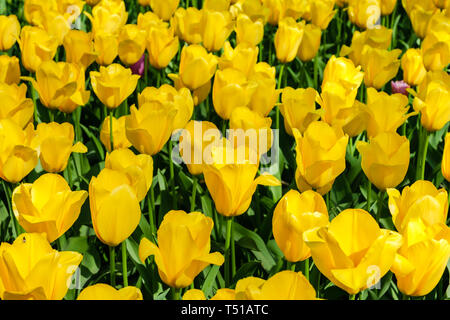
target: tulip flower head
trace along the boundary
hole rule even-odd
[[[19,36],[21,30],[19,21],[15,15],[8,15],[10,16],[0,15],[0,33],[1,37],[0,42],[0,50],[5,51],[9,50],[16,42]]]
[[[207,83],[213,76],[217,68],[218,58],[214,55],[206,51],[206,49],[199,45],[184,46],[181,53],[181,59],[179,69],[180,79],[185,86],[192,90],[198,89]]]
[[[296,56],[300,46],[304,34],[305,28],[305,22],[296,22],[293,18],[289,17],[280,21],[276,34],[274,39],[275,43],[276,54],[278,59],[281,63],[287,63],[292,61]]]
[[[0,82],[0,100],[3,104],[2,108],[0,108],[0,119],[11,119],[22,128],[24,128],[32,121],[34,112],[34,105],[31,99],[27,98],[26,99],[27,87],[24,83],[20,85],[14,84],[8,85],[8,84]]]
[[[106,284],[98,283],[99,284],[92,285],[85,288],[81,291],[77,299],[78,300],[143,300],[142,294],[139,288],[131,286],[126,287],[118,290]]]
[[[0,58],[0,81],[7,84],[19,84],[20,80],[21,71],[20,70],[19,59],[16,57],[11,57],[7,55],[1,55]]]
[[[442,173],[445,179],[450,182],[450,133],[447,133],[445,137],[445,143],[442,161],[441,168]]]
[[[125,149],[131,147],[131,142],[127,139],[126,134],[126,125],[125,127],[126,120],[126,116],[123,116],[117,119],[118,118],[113,117],[112,121],[113,125],[113,142],[114,146],[111,150],[110,127],[110,119],[108,115],[103,122],[100,131],[100,140],[105,147],[108,152],[110,152],[113,150],[125,148]]]

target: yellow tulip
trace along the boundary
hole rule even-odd
[[[208,97],[211,90],[211,80],[210,80],[200,87],[192,91],[191,94],[194,102],[194,106],[196,106],[202,103]],[[179,90],[183,88],[188,88],[182,82],[180,78],[179,74],[169,74],[168,76],[174,83],[174,85],[175,89]]]
[[[90,72],[91,84],[95,93],[101,102],[109,108],[112,109],[116,108],[121,105],[123,101],[131,95],[136,88],[138,80],[141,76],[132,74],[131,70],[118,64],[113,64],[106,67],[101,66],[99,72],[93,71]]]
[[[374,218],[367,211],[360,209],[348,209],[343,211],[333,219],[329,225],[309,230],[303,234],[303,239],[310,249],[315,264],[321,273],[336,285],[350,294],[355,294],[378,283],[391,267],[394,261],[395,256],[403,241],[402,236],[396,232],[380,228]]]
[[[202,291],[198,289],[190,289],[184,293],[182,299],[183,300],[206,300],[206,298],[203,292],[204,291]]]
[[[44,30],[38,27],[26,26],[22,28],[19,44],[21,51],[22,64],[29,72],[35,72],[42,62],[52,60],[56,53],[58,45],[57,39],[55,37],[51,36]]]
[[[227,11],[214,11],[203,9],[202,18],[200,27],[202,31],[202,44],[208,51],[212,52],[219,51],[223,46],[225,42],[230,35],[234,28],[234,23],[232,19],[231,14]]]
[[[423,60],[425,68],[430,71],[438,71],[443,69],[450,64],[450,27],[446,27],[448,29],[430,30],[426,36],[422,44]]]
[[[121,116],[123,117],[117,118],[113,117],[113,140],[114,146],[113,150],[125,148],[125,149],[131,147],[131,143],[128,140],[126,136],[125,121],[126,123],[126,116]],[[100,140],[105,147],[108,152],[111,152],[110,129],[110,120],[109,116],[104,119],[101,127],[100,134]]]
[[[222,266],[225,258],[218,252],[210,253],[210,236],[213,226],[213,220],[199,212],[187,213],[183,211],[170,211],[165,215],[157,233],[157,245],[144,237],[139,244],[139,257],[144,264],[148,256],[154,255],[161,280],[169,286],[175,288],[184,288],[190,285],[198,274],[206,267],[211,264]]]
[[[243,43],[247,43],[251,46],[256,46],[263,40],[264,34],[264,22],[260,19],[253,21],[245,14],[240,14],[236,21],[236,25],[235,29],[236,33],[236,40],[237,44]]]
[[[230,217],[241,215],[249,208],[252,198],[258,184],[269,186],[277,186],[281,184],[274,176],[264,173],[255,179],[259,165],[259,158],[256,152],[247,145],[243,144],[236,146],[230,143],[224,143],[212,149],[211,158],[206,163],[203,170],[206,185],[214,201],[217,212],[223,216]]]
[[[162,20],[167,21],[171,18],[177,8],[179,4],[180,0],[168,0],[164,1],[156,0],[150,0],[150,6],[153,12],[159,16]]]
[[[150,6],[150,0],[138,0],[138,3],[142,6]]]
[[[19,223],[27,233],[45,233],[48,241],[53,242],[66,232],[74,223],[78,218],[83,204],[88,197],[88,193],[84,190],[78,191],[71,191],[69,185],[63,177],[57,174],[48,173],[41,176],[32,183],[28,183],[22,184],[15,188],[12,197],[12,204],[15,215]]]
[[[420,218],[425,225],[430,226],[437,224],[445,224],[448,212],[448,195],[446,189],[437,189],[430,181],[418,180],[410,186],[406,186],[401,193],[396,189],[388,188],[386,191],[389,197],[389,207],[395,227],[402,234],[406,234],[409,222],[415,219]]]
[[[280,90],[276,90],[275,68],[264,62],[260,62],[254,66],[253,70],[248,78],[249,82],[256,84],[256,87],[252,95],[249,103],[247,107],[256,112],[263,117],[267,117],[270,112],[276,104],[279,98]]]
[[[264,118],[257,113],[245,107],[238,107],[231,113],[229,125],[230,129],[228,139],[233,140],[238,144],[241,143],[249,143],[256,150],[259,155],[263,155],[272,147],[273,139],[273,134],[271,128],[272,120],[270,117]]]
[[[450,4],[449,0],[433,0],[434,5],[439,8],[443,10],[449,7],[450,5]]]
[[[322,0],[318,1],[310,1],[310,8],[309,13],[311,16],[310,20],[312,24],[319,27],[323,30],[327,29],[328,26],[331,21],[336,13],[337,10],[334,10],[335,0]]]
[[[186,9],[179,7],[176,11],[172,19],[171,23],[175,28],[177,36],[189,44],[197,44],[201,43],[202,39],[201,20],[202,22],[202,11],[194,7],[190,7]]]
[[[361,165],[364,172],[368,178],[379,190],[383,190],[395,187],[402,182],[408,170],[410,157],[410,145],[409,141],[406,137],[401,136],[394,132],[385,132],[371,138],[369,142],[358,141],[356,146],[362,157],[362,161]]]
[[[365,45],[369,45],[373,48],[387,50],[390,46],[392,38],[392,30],[382,26],[378,28],[368,29],[363,32],[356,31],[353,33],[352,42],[350,48],[344,45],[341,50],[340,55],[343,56],[348,56],[352,60],[355,65],[361,65],[361,56]]]
[[[348,139],[340,127],[331,126],[324,122],[320,121],[315,121],[309,125],[303,135],[297,129],[293,129],[294,136],[296,141],[296,158],[297,168],[295,176],[298,189],[302,192],[313,189],[322,195],[327,193],[331,188],[335,180],[345,169],[345,156]]]
[[[408,15],[410,15],[412,10],[416,7],[420,7],[426,10],[431,10],[431,9],[435,10],[436,8],[435,4],[432,2],[435,0],[401,0],[402,4],[404,8]]]
[[[450,182],[450,133],[447,133],[445,137],[445,143],[442,161],[441,168],[442,173],[445,179]]]
[[[341,57],[337,58],[333,55],[328,61],[324,70],[323,80],[322,85],[322,89],[330,82],[337,83],[341,84],[346,90],[349,93],[356,97],[357,91],[362,82],[364,75],[364,73],[360,71],[361,67],[360,66],[356,67],[352,61],[346,58]]]
[[[35,135],[33,125],[31,122],[24,130],[10,118],[0,120],[0,176],[2,179],[12,183],[18,183],[34,169],[38,162],[38,155],[36,151],[32,146],[32,141]]]
[[[137,21],[137,25],[139,29],[144,30],[148,32],[150,28],[155,27],[167,27],[168,23],[163,21],[154,13],[150,11],[143,13],[139,13]]]
[[[229,10],[232,14],[234,19],[238,19],[239,15],[244,15],[249,17],[253,21],[261,20],[263,24],[266,24],[268,17],[270,13],[270,9],[260,0],[238,0],[230,2],[234,3]]]
[[[63,43],[66,55],[66,61],[68,62],[80,64],[85,70],[95,61],[97,57],[97,53],[95,52],[92,34],[79,30],[70,30],[64,38]]]
[[[118,47],[119,45],[117,37],[115,35],[104,33],[100,33],[95,35],[94,40],[94,48],[96,53],[98,53],[96,60],[97,63],[103,66],[107,66],[113,63],[114,59],[118,56]]]
[[[2,82],[8,84],[19,84],[20,80],[21,71],[20,70],[19,60],[17,57],[13,56],[11,57],[7,55],[1,55],[0,58],[0,82]]]
[[[301,194],[297,191],[291,190],[284,195],[277,205],[273,214],[272,224],[274,237],[277,244],[288,261],[293,262],[303,261],[311,256],[310,248],[303,242],[303,234],[306,230],[326,226],[329,222],[328,211],[325,202],[320,194],[310,190]]]
[[[276,55],[279,61],[283,63],[291,62],[295,58],[301,44],[304,33],[305,25],[305,21],[296,22],[293,18],[289,17],[280,21],[278,27],[274,40],[275,43]]]
[[[253,94],[256,88],[256,83],[249,82],[245,74],[235,69],[228,68],[224,70],[218,70],[215,77],[212,92],[213,102],[215,111],[221,118],[226,120],[230,119],[232,111],[238,107],[244,107],[248,105]]]
[[[316,101],[319,95],[314,88],[302,89],[304,88],[294,89],[290,87],[283,88],[282,99],[282,103],[280,106],[280,110],[284,118],[284,123],[286,131],[289,135],[293,136],[293,128],[298,129],[303,134],[309,125],[309,124],[320,119],[320,111],[316,109]]]
[[[381,0],[348,0],[348,12],[349,20],[354,24],[355,24],[362,29],[371,29],[376,27],[381,17]]]
[[[428,9],[424,8],[421,6],[414,6],[409,15],[410,20],[414,31],[419,38],[424,39],[427,34],[428,29],[430,21],[437,9],[436,8]]]
[[[24,128],[32,121],[34,112],[34,105],[32,100],[26,97],[27,87],[25,84],[18,85],[14,84],[9,85],[5,83],[0,83],[0,101],[2,101],[2,106],[0,109],[0,119],[4,119],[9,118],[22,128]]]
[[[53,37],[57,40],[58,46],[62,44],[65,36],[71,29],[71,24],[69,21],[70,15],[64,15],[56,11],[46,11],[42,13],[42,19],[36,26],[45,30],[49,35]]]
[[[407,113],[409,109],[408,103],[408,98],[402,94],[397,94],[389,95],[384,92],[378,92],[372,88],[367,88],[367,106],[364,108],[368,115],[367,132],[369,138],[374,137],[383,132],[391,132],[393,133],[411,116],[418,113]]]
[[[408,49],[401,59],[401,65],[403,72],[403,78],[409,85],[414,86],[418,85],[422,82],[426,75],[426,70],[424,66],[421,50],[417,49],[411,49]]]
[[[418,218],[408,223],[406,233],[408,240],[400,249],[391,268],[397,279],[397,285],[399,290],[406,295],[415,296],[423,296],[431,292],[436,286],[441,279],[443,275],[450,257],[450,229],[445,223],[428,226],[423,223],[422,219]]]
[[[97,236],[102,242],[110,246],[116,246],[128,238],[134,231],[138,225],[141,218],[141,212],[138,198],[129,178],[125,173],[106,168],[100,171],[97,177],[92,177],[89,186],[89,195],[91,216],[94,229]]]
[[[277,25],[282,20],[287,17],[290,17],[296,20],[306,13],[307,7],[304,0],[263,0],[262,2],[265,7],[269,9],[268,22],[273,25]]]
[[[149,155],[153,155],[159,152],[164,146],[171,136],[174,129],[174,123],[177,113],[174,104],[167,104],[165,105],[156,100],[152,102],[140,105],[138,110],[133,104],[130,109],[131,114],[126,117],[125,125],[127,138],[138,151]]]
[[[11,15],[7,16],[3,15],[0,18],[0,51],[6,51],[10,49],[15,43],[20,34],[21,27],[19,21],[15,15]]]
[[[70,285],[70,281],[78,266],[82,260],[83,256],[77,252],[67,251],[59,252],[53,249],[47,241],[45,235],[33,233],[23,233],[16,238],[12,245],[7,243],[1,243],[0,248],[0,298],[3,300],[62,300],[66,294]]]
[[[213,76],[217,68],[218,58],[211,53],[208,53],[205,48],[199,45],[184,46],[181,52],[181,57],[179,69],[180,78],[183,84],[191,90],[196,90],[209,82]]]
[[[221,132],[219,131],[214,123],[207,121],[198,121],[190,120],[183,130],[180,137],[180,154],[189,171],[193,175],[198,175],[203,173],[204,160],[204,153],[212,144],[217,143],[221,136]]]
[[[397,75],[400,65],[400,61],[398,58],[401,53],[401,49],[397,49],[390,51],[381,49],[373,48],[367,45],[365,45],[361,54],[361,65],[364,72],[364,82],[367,87],[373,87],[378,90],[379,90],[389,81]]]
[[[44,13],[51,11],[57,11],[57,6],[56,1],[50,1],[30,0],[25,0],[23,6],[24,16],[26,20],[29,24],[36,25],[40,24],[42,22]]]
[[[81,291],[77,299],[78,300],[143,300],[142,294],[139,288],[131,286],[125,287],[118,290],[106,284],[99,283],[87,287]]]
[[[123,26],[118,37],[118,54],[120,59],[124,64],[128,66],[134,64],[141,58],[144,53],[146,46],[146,38],[147,34],[145,30],[141,30],[137,25],[133,24],[128,24]]]
[[[109,34],[118,35],[123,27],[126,23],[128,18],[128,14],[126,10],[125,3],[124,1],[102,0],[100,4],[96,6],[92,9],[92,15],[85,11],[84,14],[88,17],[91,22],[92,26],[92,32],[96,35],[102,33]]]
[[[88,101],[90,96],[90,92],[85,90],[85,79],[84,70],[80,65],[64,62],[44,61],[38,68],[36,72],[36,81],[32,78],[23,78],[30,81],[39,94],[39,98],[43,105],[50,109],[58,109],[63,112],[70,113],[74,111],[76,107],[85,105]]]
[[[204,0],[202,8],[204,9],[216,11],[228,11],[230,6],[230,0]]]
[[[420,116],[422,126],[431,132],[441,130],[450,120],[450,75],[443,71],[437,71],[433,72],[429,72],[425,78],[418,87],[418,91],[413,103],[414,110],[421,113],[421,118]]]
[[[92,7],[93,7],[99,3],[101,1],[99,0],[86,0],[86,3]]]
[[[177,112],[173,121],[173,129],[183,129],[192,116],[194,107],[193,99],[189,90],[185,88],[178,90],[171,86],[164,83],[160,88],[148,87],[141,92],[138,96],[138,103],[140,107],[146,103],[158,102],[165,106],[168,109],[175,109]]]
[[[382,15],[384,16],[391,15],[394,10],[396,5],[397,5],[398,0],[380,0],[381,12]]]
[[[297,53],[297,57],[303,62],[310,61],[315,58],[320,48],[322,31],[319,26],[315,26],[314,24],[307,24],[305,27],[305,31],[299,49]]]
[[[233,49],[228,41],[227,41],[224,46],[222,55],[219,61],[219,68],[221,69],[232,68],[240,71],[248,77],[254,70],[256,64],[258,59],[258,54],[259,50],[258,47],[251,46],[247,44],[239,44]]]
[[[162,69],[168,66],[171,60],[174,58],[178,51],[179,47],[179,42],[178,37],[174,36],[174,27],[151,27],[148,32],[148,36],[146,42],[146,47],[149,53],[150,64],[154,67],[158,69]]]
[[[73,145],[74,137],[74,130],[72,124],[66,122],[61,124],[54,122],[49,123],[39,123],[36,129],[36,136],[39,146],[39,157],[44,170],[52,173],[64,171],[68,163],[69,158],[72,152],[81,153],[87,153],[87,148],[80,141]]]

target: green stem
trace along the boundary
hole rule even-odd
[[[112,287],[114,287],[116,286],[115,267],[115,248],[111,246],[109,247],[110,259],[110,282]]]
[[[321,280],[321,274],[319,271],[317,279],[317,289],[316,287],[317,298],[320,298],[320,294]]]
[[[418,161],[419,161],[418,168],[418,173],[416,177],[416,180],[424,180],[427,153],[429,142],[429,136],[428,131],[424,128],[422,128],[421,137],[421,144],[420,142],[421,147]]]
[[[111,153],[114,149],[114,145],[113,134],[113,109],[110,109],[109,111],[110,129],[110,147]]]
[[[8,208],[8,211],[10,216],[12,227],[12,231],[14,239],[16,239],[18,235],[18,230],[16,218],[13,212],[12,205],[11,189],[7,181],[2,180],[2,183],[5,194],[6,199]]]
[[[144,69],[144,77],[145,87],[149,86],[148,85],[148,56],[147,52],[145,52]]]
[[[295,272],[296,270],[296,264],[295,262],[287,261],[287,269]]]
[[[55,117],[54,112],[54,110],[52,109],[48,109],[49,115],[49,120],[50,122],[54,122]]]
[[[61,251],[66,247],[67,241],[65,236],[64,234],[62,235],[58,238],[59,248],[60,246],[60,251]]]
[[[180,300],[181,293],[181,289],[179,288],[171,288],[172,300]]]
[[[173,143],[171,139],[169,141],[169,161],[170,181],[170,185],[172,200],[172,207],[173,209],[177,209],[176,196],[174,180],[174,167],[172,159]]]
[[[371,213],[370,212],[371,202],[371,194],[372,184],[370,180],[368,178],[367,181],[367,212]]]
[[[197,191],[198,180],[196,176],[194,176],[193,179],[192,195],[190,201],[190,212],[193,212],[195,209],[196,191]]]
[[[314,59],[314,85],[316,90],[318,90],[319,84],[318,73],[319,75],[319,69],[318,65],[319,57],[317,54],[316,57]]]
[[[232,239],[231,234],[232,236],[232,228],[233,218],[231,217],[232,218],[227,218],[226,232],[225,247],[224,251],[225,261],[225,285],[228,286],[230,285],[230,280],[231,282],[230,275],[230,266],[231,262],[230,257],[230,250]]]
[[[349,300],[356,300],[356,294],[351,294],[353,295],[349,295]]]
[[[380,222],[383,206],[384,200],[387,193],[384,191],[379,191],[379,193],[377,199],[378,202],[377,207],[377,212],[376,219],[378,223]]]
[[[156,87],[159,88],[161,84],[161,75],[159,71],[157,71],[157,78]]]
[[[304,274],[307,280],[309,281],[309,276],[310,262],[308,257],[304,262]]]
[[[277,85],[277,89],[281,89],[282,81],[284,73],[285,65],[286,64],[281,64],[280,69],[278,81]],[[278,129],[279,131],[280,125],[280,110],[278,106],[276,108],[276,129]]]
[[[147,201],[149,213],[148,212],[149,218],[149,222],[151,231],[153,236],[156,234],[155,219],[154,200],[154,192],[153,183],[151,187],[150,186],[150,191],[148,195],[147,196]]]
[[[128,286],[128,281],[127,262],[127,254],[126,243],[124,240],[121,245],[122,256],[122,260],[123,286],[126,287]]]

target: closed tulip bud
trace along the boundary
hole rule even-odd
[[[411,185],[404,188],[401,193],[396,189],[390,188],[386,190],[389,197],[389,207],[395,227],[402,234],[406,234],[409,222],[413,221],[419,217],[425,225],[430,226],[437,224],[445,224],[448,212],[448,195],[445,189],[438,190],[430,181],[419,180]]]
[[[256,64],[248,79],[252,83],[256,84],[256,87],[249,103],[247,107],[256,112],[261,116],[266,117],[277,103],[279,97],[280,91],[276,89],[275,68],[264,62],[259,62],[261,63]]]
[[[275,42],[276,55],[278,59],[283,63],[291,62],[295,58],[302,40],[304,33],[305,25],[305,21],[296,22],[293,18],[289,17],[280,21],[274,40]]]
[[[82,290],[76,300],[139,300],[143,300],[142,294],[139,288],[131,286],[124,287],[118,290],[111,286],[106,284],[99,283],[87,287]]]
[[[423,61],[421,50],[417,49],[408,49],[401,59],[401,65],[403,72],[403,78],[409,85],[414,86],[420,84],[425,77],[427,72],[424,66]]]
[[[50,35],[44,30],[38,27],[26,26],[22,29],[19,44],[21,51],[21,57],[23,66],[29,71],[34,73],[42,62],[52,60],[56,53],[58,45],[57,39]]]
[[[381,0],[348,0],[348,13],[349,19],[352,23],[357,25],[360,29],[371,29],[376,27],[381,17]]]
[[[221,132],[219,131],[214,123],[207,121],[198,121],[190,120],[183,130],[180,136],[180,154],[189,171],[193,175],[198,175],[203,173],[203,167],[205,163],[204,154],[213,145],[217,144],[221,137]]]
[[[117,37],[115,35],[104,33],[100,33],[95,35],[94,40],[94,44],[95,52],[98,53],[96,60],[97,63],[103,66],[107,66],[113,63],[118,54],[118,50],[119,44]]]
[[[45,235],[36,233],[23,233],[17,237],[13,244],[1,243],[0,248],[0,298],[3,300],[62,300],[67,293],[72,276],[75,272],[83,257],[79,252],[63,251],[59,252],[53,249],[47,241]]]
[[[101,102],[109,108],[112,109],[116,108],[121,105],[123,101],[131,95],[136,88],[138,80],[140,76],[132,74],[131,70],[118,64],[113,64],[107,67],[100,66],[100,72],[92,71],[90,72],[91,84],[95,93]]]
[[[293,129],[294,135],[296,142],[296,161],[297,165],[296,176],[296,182],[298,189],[302,192],[313,189],[322,195],[327,193],[331,188],[335,180],[345,169],[345,157],[346,149],[349,137],[345,135],[340,127],[333,127],[322,121],[315,121],[310,124],[303,135],[296,129]]]
[[[264,118],[257,113],[245,107],[237,107],[231,114],[229,126],[230,126],[229,135],[228,139],[233,140],[238,144],[247,143],[255,149],[259,155],[263,155],[272,147],[273,139],[273,134],[271,128],[272,121],[270,117]]]
[[[33,125],[31,122],[24,130],[10,118],[0,120],[0,177],[4,180],[13,183],[18,183],[34,169],[38,162],[38,154],[31,144],[35,134]]]
[[[310,1],[310,7],[311,23],[319,27],[323,30],[327,29],[328,26],[331,21],[336,13],[337,10],[334,10],[335,0],[322,0],[318,1]]]
[[[186,9],[179,7],[176,11],[172,19],[171,23],[175,28],[177,36],[189,44],[198,44],[202,42],[202,32],[201,27],[202,15],[202,11],[194,7],[190,7]]]
[[[125,173],[105,168],[101,170],[98,176],[92,178],[89,184],[89,195],[91,216],[94,229],[97,236],[101,241],[109,246],[116,246],[128,238],[134,231],[138,225],[141,218],[141,212],[138,198],[129,178]]]
[[[97,54],[94,49],[94,45],[91,33],[87,33],[83,31],[79,30],[70,30],[64,38],[63,43],[66,55],[66,61],[73,63],[80,64],[83,68],[85,70],[96,60]]]
[[[61,124],[54,122],[49,123],[39,123],[36,129],[37,139],[39,146],[39,156],[43,169],[48,172],[55,173],[64,171],[68,163],[69,158],[72,152],[81,153],[87,153],[87,148],[80,141],[73,145],[74,137],[74,130],[72,124],[66,122]]]
[[[195,277],[206,267],[211,264],[221,266],[224,261],[224,257],[218,252],[210,253],[210,237],[213,226],[213,220],[199,212],[187,213],[183,211],[170,211],[165,215],[157,233],[157,240],[158,246],[146,238],[142,239],[139,246],[139,254],[140,260],[144,263],[148,256],[154,256],[161,279],[164,283],[173,288],[184,288],[188,286],[193,282]]]
[[[367,211],[360,209],[346,209],[335,217],[328,226],[308,230],[303,235],[303,239],[310,249],[315,264],[322,274],[336,285],[350,294],[355,294],[378,283],[389,270],[394,262],[395,256],[403,241],[402,236],[395,232],[380,228],[375,220]]]
[[[70,113],[74,111],[77,106],[85,105],[88,101],[90,96],[90,92],[85,90],[85,79],[84,70],[80,65],[63,62],[45,61],[39,66],[36,72],[36,81],[32,78],[23,78],[30,81],[38,92],[41,103],[49,109],[58,109],[63,112]]]
[[[250,205],[253,195],[256,190],[257,185],[277,186],[281,183],[274,177],[266,173],[262,174],[255,179],[259,165],[259,157],[255,151],[247,144],[234,145],[228,141],[211,149],[211,159],[208,159],[203,171],[206,185],[214,201],[217,212],[226,217],[231,217],[240,215],[247,211]]]
[[[362,161],[361,165],[364,172],[367,177],[378,189],[383,191],[387,188],[394,188],[402,182],[408,170],[410,157],[410,145],[409,140],[405,137],[392,132],[385,132],[371,138],[369,142],[358,141],[356,146],[362,157]]]
[[[230,35],[234,28],[234,23],[232,19],[231,14],[227,11],[214,11],[203,9],[202,18],[200,27],[202,31],[202,44],[208,51],[212,52],[219,51],[223,46],[225,42]]]
[[[259,50],[258,47],[251,46],[247,44],[241,44],[237,45],[235,49],[232,48],[230,43],[227,41],[224,46],[224,50],[221,58],[219,61],[219,68],[221,69],[232,68],[240,71],[248,77],[253,71],[258,59],[258,54]]]
[[[149,155],[153,155],[159,152],[164,146],[171,136],[174,129],[174,122],[177,112],[173,104],[167,104],[165,105],[158,101],[152,101],[152,102],[141,104],[137,110],[134,105],[130,107],[131,114],[127,116],[125,124],[126,128],[126,134],[127,138],[138,151]]]
[[[361,66],[356,67],[352,61],[346,58],[341,57],[337,58],[333,55],[328,61],[324,71],[322,86],[322,90],[328,82],[332,82],[341,84],[345,88],[347,92],[352,93],[356,98],[356,93],[355,93],[361,84],[365,74],[361,71]]]
[[[126,23],[128,18],[128,14],[126,10],[125,3],[124,1],[111,1],[101,1],[100,5],[95,6],[92,11],[92,15],[86,12],[83,13],[88,17],[91,22],[92,26],[92,32],[96,35],[102,33],[118,35],[123,27]]]
[[[253,94],[256,88],[256,84],[248,81],[246,75],[235,69],[226,69],[224,70],[218,70],[215,77],[213,87],[213,102],[215,111],[221,118],[226,120],[230,119],[231,113],[238,107],[244,107],[248,105]]]
[[[423,60],[424,65],[427,70],[432,71],[438,71],[443,69],[450,64],[450,26],[447,30],[443,29],[444,30],[429,31],[424,40],[422,44]]]
[[[385,16],[392,14],[397,4],[398,0],[380,0],[381,9],[381,13],[384,17]]]
[[[424,39],[427,34],[429,23],[431,19],[435,13],[437,9],[436,8],[430,9],[426,9],[421,6],[414,6],[409,15],[410,20],[414,31],[419,38]]]
[[[18,125],[22,128],[24,128],[32,121],[34,112],[34,105],[32,100],[26,97],[27,87],[24,83],[19,86],[16,84],[9,85],[5,83],[0,83],[0,101],[2,101],[2,108],[0,108],[0,119],[4,119],[8,118],[14,121]]]
[[[32,183],[28,183],[22,184],[15,188],[12,197],[12,204],[15,216],[20,224],[26,232],[45,233],[48,241],[53,242],[66,232],[74,223],[78,218],[83,204],[89,195],[86,191],[72,191],[64,178],[58,174],[48,173],[41,176]]]
[[[143,154],[135,155],[130,149],[117,149],[108,154],[107,155],[105,161],[105,168],[106,168],[121,172],[127,175],[131,186],[136,190],[136,194],[138,201],[142,201],[145,197],[152,183],[153,175],[153,161],[150,155]]]
[[[303,242],[303,233],[307,230],[325,226],[329,223],[329,219],[326,204],[321,195],[313,191],[309,190],[301,194],[297,191],[291,190],[283,196],[277,205],[274,211],[272,222],[274,238],[287,260],[291,262],[295,262],[302,261],[310,257],[311,253],[309,247]]]
[[[416,113],[407,113],[409,109],[408,103],[408,99],[405,95],[399,94],[388,95],[386,92],[378,92],[372,88],[368,88],[367,93],[367,106],[364,108],[368,115],[367,133],[370,138],[374,137],[383,132],[390,132],[394,133],[410,116],[418,114]]]
[[[153,12],[159,16],[162,20],[166,21],[170,20],[170,19],[176,10],[179,4],[180,0],[168,0],[164,1],[156,0],[150,0],[150,6]]]
[[[361,65],[364,72],[364,82],[367,87],[372,87],[379,90],[389,81],[397,75],[400,65],[400,61],[398,58],[401,53],[401,49],[396,49],[391,51],[373,48],[365,44],[361,57]]]
[[[126,136],[126,131],[125,126],[126,116],[121,116],[123,117],[117,118],[113,117],[113,140],[114,146],[113,150],[120,149],[125,149],[131,147],[131,143],[128,140]],[[104,120],[101,127],[100,134],[100,140],[105,147],[108,152],[111,152],[110,129],[110,119],[108,115]]]
[[[179,42],[178,37],[174,36],[174,31],[173,27],[154,27],[149,29],[148,36],[146,41],[146,45],[149,55],[150,64],[154,67],[158,69],[162,69],[168,66],[171,60],[174,58],[178,51],[179,47]]]
[[[6,51],[10,49],[16,42],[16,41],[19,36],[21,28],[18,20],[15,15],[11,15],[7,16],[3,15],[0,18],[0,51]]]
[[[356,31],[353,33],[352,42],[350,48],[344,45],[341,50],[340,55],[343,56],[348,56],[352,60],[355,65],[360,65],[361,61],[361,57],[365,44],[375,48],[387,50],[390,46],[392,38],[392,30],[387,28],[383,26],[378,27],[380,28],[369,29],[362,32]]]
[[[322,33],[321,29],[313,24],[307,24],[305,27],[305,31],[298,51],[297,56],[300,60],[304,62],[311,61],[317,54],[319,50],[321,41],[321,37]]]
[[[20,80],[21,71],[20,70],[19,60],[17,57],[13,56],[11,57],[7,55],[1,55],[0,58],[0,82],[2,82],[8,84],[19,84]]]
[[[429,72],[425,78],[418,87],[418,91],[416,97],[414,98],[413,105],[415,111],[420,112],[421,116],[420,118],[422,126],[430,132],[437,131],[443,128],[450,120],[450,75],[444,71],[436,71],[434,72]]]
[[[280,106],[280,110],[284,118],[284,123],[286,131],[289,135],[293,136],[293,128],[298,129],[303,135],[310,123],[319,120],[320,116],[319,110],[316,110],[316,101],[319,96],[316,90],[313,88],[302,89],[304,88],[294,89],[290,87],[283,88],[282,99],[282,103]]]
[[[145,30],[141,30],[137,25],[133,24],[127,24],[122,28],[118,37],[118,54],[120,59],[124,64],[128,66],[134,64],[141,58],[144,53],[146,46],[146,36],[147,34]]]
[[[236,34],[236,40],[238,44],[242,43],[246,43],[252,46],[256,46],[263,40],[264,34],[264,22],[260,19],[253,21],[245,14],[240,14],[237,19],[235,28]]]
[[[445,143],[441,167],[442,173],[445,179],[450,182],[450,133],[447,133],[445,137]]]
[[[179,70],[180,78],[183,84],[191,90],[194,90],[199,88],[206,84],[214,75],[217,67],[218,59],[214,54],[206,52],[206,49],[199,45],[192,45],[190,46],[186,46],[182,48]]]
[[[146,103],[158,102],[165,106],[168,109],[174,109],[177,111],[173,122],[173,129],[183,129],[192,116],[194,107],[194,105],[190,91],[186,87],[178,90],[171,86],[164,83],[160,88],[148,87],[141,92],[138,96],[138,103],[140,107]]]

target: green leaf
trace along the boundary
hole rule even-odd
[[[204,292],[206,297],[211,297],[213,293],[214,285],[217,276],[219,272],[220,266],[215,265],[210,268],[202,287],[202,291]]]

